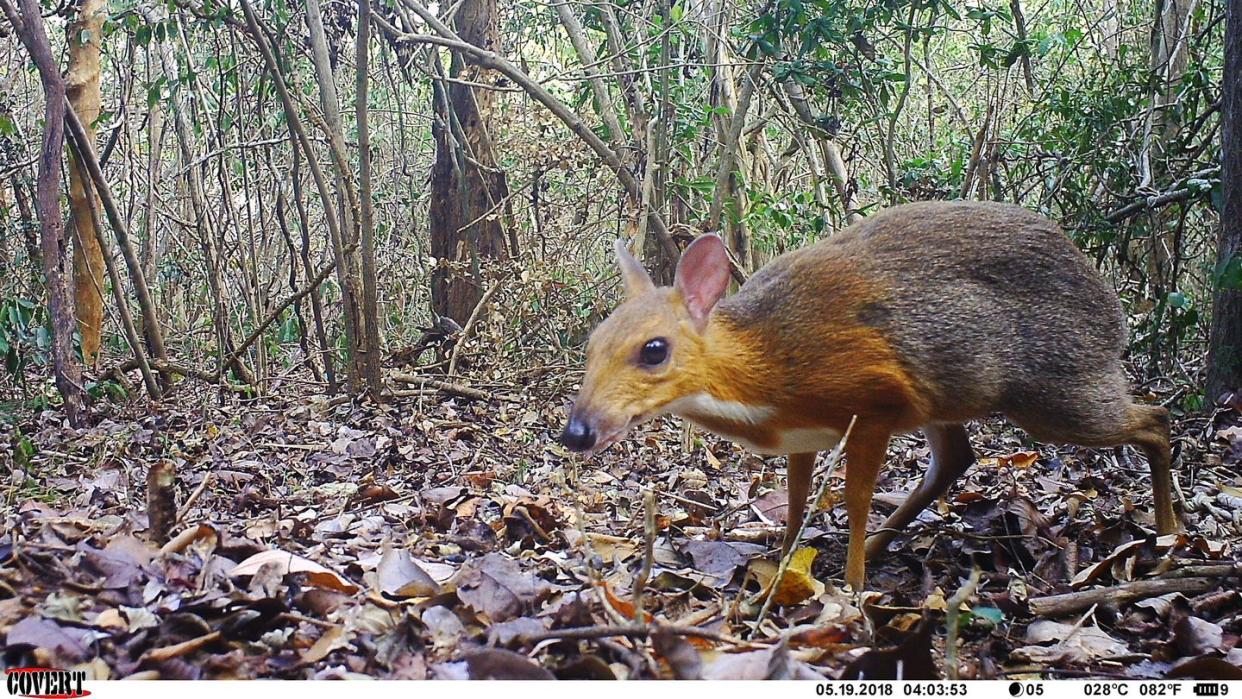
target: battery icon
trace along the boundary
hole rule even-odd
[[[1200,682],[1195,684],[1193,688],[1194,695],[1200,697],[1212,697],[1221,696],[1222,685],[1215,683]]]

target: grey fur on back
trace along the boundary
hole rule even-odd
[[[1096,421],[1102,402],[1112,414],[1130,402],[1120,359],[1126,340],[1125,321],[1117,295],[1054,221],[1011,204],[961,201],[915,203],[888,208],[820,243],[783,255],[758,272],[737,294],[721,302],[719,310],[739,323],[763,323],[776,330],[772,349],[809,369],[832,358],[815,350],[832,344],[828,337],[807,343],[808,320],[828,318],[874,326],[884,334],[916,378],[929,391],[937,420],[957,421],[1002,411],[1033,433],[1064,433],[1074,420]]]

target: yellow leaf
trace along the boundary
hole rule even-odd
[[[781,606],[793,605],[824,593],[825,585],[811,576],[811,566],[818,552],[811,547],[804,547],[795,552],[782,580],[773,597],[773,602]],[[752,562],[751,569],[764,591],[761,596],[766,596],[774,581],[778,569],[778,565],[769,561],[757,560]]]

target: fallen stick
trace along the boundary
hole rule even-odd
[[[660,624],[633,624],[635,625],[612,626],[574,627],[522,635],[519,639],[531,645],[547,640],[585,640],[615,637],[623,637],[644,639],[656,633],[702,638],[716,642],[746,647],[758,646],[747,641],[707,630],[690,627]]]
[[[142,655],[141,660],[145,662],[159,662],[183,656],[198,650],[223,638],[222,631],[213,631],[205,635],[176,644],[152,649]]]
[[[215,472],[207,472],[203,477],[201,482],[182,506],[176,518],[176,522],[180,523],[185,520],[191,509],[197,502],[214,479]]]
[[[446,393],[476,400],[488,401],[493,398],[492,394],[483,390],[459,384],[401,372],[395,372],[390,376],[393,380],[404,384],[431,387]]]
[[[222,379],[217,373],[202,370],[182,364],[154,359],[149,359],[150,366],[161,372],[167,372],[213,384],[216,384],[232,392],[242,394],[248,394],[253,391],[250,387],[231,383]],[[139,367],[136,361],[132,358],[115,366],[104,373],[123,377],[124,372],[131,371]]]
[[[1181,566],[1173,569],[1162,575],[1161,579],[1200,577],[1220,578],[1229,577],[1242,577],[1242,562],[1229,562],[1231,563],[1208,564],[1198,563]]]
[[[647,618],[644,614],[644,592],[652,571],[654,555],[654,541],[657,535],[655,494],[649,490],[644,493],[644,554],[640,571],[634,578],[632,596],[635,611],[634,616],[635,623],[641,623]]]
[[[1219,583],[1218,579],[1203,577],[1170,578],[1136,581],[1116,586],[1029,599],[1030,609],[1035,616],[1043,618],[1058,618],[1079,612],[1097,604],[1123,604],[1176,592],[1195,594],[1214,588]]]

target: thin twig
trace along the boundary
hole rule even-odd
[[[958,622],[961,606],[974,594],[981,576],[981,569],[975,566],[966,584],[962,587],[947,601],[946,622],[947,629],[945,654],[946,674],[950,680],[958,679],[957,651],[958,629]]]
[[[644,555],[641,570],[633,581],[634,623],[641,624],[645,623],[643,594],[652,571],[654,555],[654,542],[657,534],[655,517],[656,511],[655,494],[649,490],[644,493]]]
[[[179,512],[176,520],[177,524],[183,522],[193,506],[197,503],[206,489],[214,479],[215,473],[209,471],[204,476],[199,486],[196,488],[185,502]]]
[[[753,626],[754,631],[758,631],[770,610],[774,598],[782,583],[789,566],[810,521],[819,515],[819,504],[823,499],[833,472],[840,461],[849,437],[858,417],[854,416],[841,439],[828,456],[828,464],[819,486],[812,500],[797,532],[781,561],[776,574],[772,581],[760,612]]]
[[[460,351],[468,339],[481,314],[482,310],[500,287],[500,280],[495,280],[477,302],[461,332],[451,354],[447,374],[450,378],[455,375]]]

